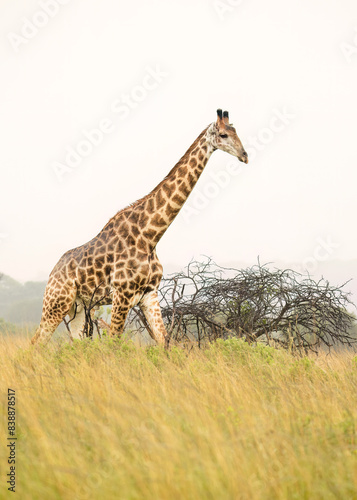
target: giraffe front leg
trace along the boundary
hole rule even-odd
[[[149,333],[152,338],[159,344],[166,345],[168,337],[163,321],[161,313],[161,309],[159,303],[157,292],[158,291],[154,290],[144,295],[139,304],[142,311],[148,323],[149,327]]]
[[[120,337],[123,332],[126,318],[128,314],[130,308],[125,304],[123,304],[123,298],[116,292],[114,292],[113,297],[111,316],[110,332],[109,333],[110,336],[116,336]]]

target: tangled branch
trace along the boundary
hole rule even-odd
[[[352,333],[354,319],[346,308],[353,305],[348,295],[343,289],[344,285],[336,287],[323,279],[315,281],[308,276],[303,276],[292,270],[271,270],[259,264],[243,270],[222,268],[209,259],[205,262],[191,262],[184,271],[163,280],[159,292],[163,318],[168,332],[172,339],[181,342],[186,340],[197,341],[198,345],[219,338],[227,338],[233,336],[244,338],[248,342],[262,341],[301,352],[311,351],[316,352],[322,347],[329,349],[334,345],[345,345],[350,346],[357,341]],[[141,328],[145,328],[137,314],[134,319]]]

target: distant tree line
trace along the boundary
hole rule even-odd
[[[1,275],[0,284],[0,316],[7,321],[18,324],[21,323],[39,323],[41,317],[42,303],[46,282],[35,282],[31,281],[23,284],[6,275]]]

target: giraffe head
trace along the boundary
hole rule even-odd
[[[228,111],[224,111],[223,114],[221,109],[217,109],[217,121],[210,127],[211,135],[211,141],[212,145],[215,149],[219,149],[237,157],[241,161],[248,164],[248,156],[238,136],[234,127],[229,122],[229,118]]]

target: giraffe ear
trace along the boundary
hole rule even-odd
[[[224,127],[224,123],[222,117],[223,116],[222,113],[222,109],[217,109],[217,120],[216,124],[218,128]]]
[[[224,111],[223,114],[223,121],[225,125],[229,125],[229,115],[228,111]]]

